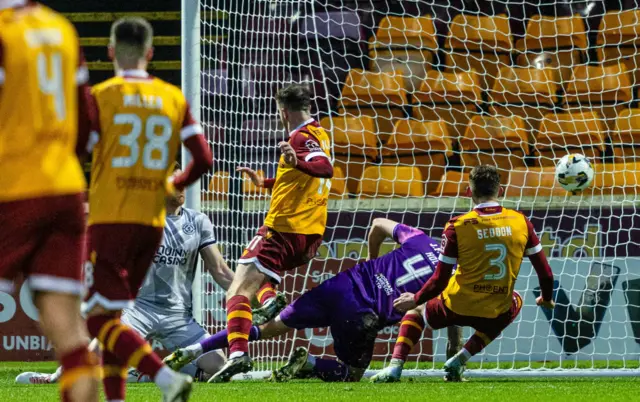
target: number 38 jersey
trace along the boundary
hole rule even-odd
[[[291,166],[286,165],[281,155],[275,182],[272,191],[271,203],[268,215],[265,219],[264,225],[279,232],[310,235],[315,234],[323,235],[325,230],[327,218],[327,206],[331,184],[331,180],[320,178],[312,177]],[[311,118],[290,134],[289,142],[295,151],[298,159],[308,161],[316,157],[322,157],[331,158],[331,147],[330,138],[321,126]]]
[[[0,201],[10,201],[31,198],[79,193],[85,191],[86,185],[83,173],[75,152],[78,135],[78,86],[87,83],[88,72],[82,61],[76,32],[72,24],[59,14],[41,5],[30,5],[19,9],[5,9],[0,11],[0,171]]]
[[[166,213],[165,208],[166,180],[170,173],[181,141],[193,135],[202,134],[202,128],[193,120],[186,100],[180,89],[159,79],[148,76],[146,72],[139,70],[128,70],[94,87],[92,93],[95,99],[99,117],[99,126],[90,138],[90,145],[94,144],[90,191],[90,204],[89,225],[121,223],[164,227]]]
[[[519,212],[502,207],[497,203],[485,203],[477,206],[474,210],[453,219],[447,225],[443,233],[441,261],[450,264],[457,264],[457,270],[442,295],[445,305],[455,313],[468,316],[494,318],[508,310],[512,304],[512,294],[524,255],[535,254],[541,250],[541,245],[529,220]]]

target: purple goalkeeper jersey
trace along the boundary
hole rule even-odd
[[[375,307],[376,312],[383,326],[395,324],[403,317],[403,313],[394,309],[393,302],[401,294],[406,292],[417,293],[433,274],[440,254],[440,244],[419,230],[403,224],[399,224],[394,228],[393,235],[394,240],[402,246],[381,257],[361,263],[346,271],[365,302]]]

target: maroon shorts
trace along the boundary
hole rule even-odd
[[[278,232],[263,225],[258,231],[257,234],[245,249],[242,256],[238,261],[241,264],[248,264],[252,263],[263,273],[277,283],[281,283],[281,276],[282,272],[294,269],[298,267],[306,264],[315,257],[316,253],[322,242],[322,235],[315,234],[311,235]]]
[[[154,256],[162,240],[164,229],[150,226],[133,224],[96,224],[88,227],[88,243],[87,254],[88,260],[85,264],[85,282],[89,290],[83,306],[83,311],[87,312],[99,305],[108,310],[120,310],[127,307],[131,307],[150,267]]]
[[[14,278],[21,274],[25,276],[32,290],[82,295],[84,288],[81,280],[82,271],[85,223],[83,206],[84,194],[74,194],[72,195],[54,196],[0,203],[0,291],[12,292]]]
[[[512,307],[506,312],[494,318],[490,318],[460,315],[447,308],[443,300],[440,296],[431,300],[426,304],[424,312],[425,320],[432,329],[440,329],[452,326],[456,326],[471,327],[487,336],[491,340],[497,338],[501,333],[518,315],[522,307],[522,297],[514,291]]]

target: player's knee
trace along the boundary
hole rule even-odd
[[[227,292],[227,298],[229,298],[237,295],[241,295],[250,298],[256,293],[264,281],[265,279],[265,275],[259,271],[254,264],[240,264],[237,268],[232,282]]]

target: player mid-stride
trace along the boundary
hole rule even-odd
[[[283,310],[277,318],[263,325],[251,327],[249,341],[276,337],[295,329],[330,327],[335,352],[339,360],[320,359],[310,355],[305,347],[300,347],[294,350],[285,366],[273,373],[274,379],[280,381],[302,377],[316,377],[328,382],[360,380],[371,360],[378,331],[400,321],[404,314],[394,308],[393,301],[403,293],[417,291],[431,276],[438,261],[440,245],[420,230],[387,219],[379,218],[374,220],[368,236],[368,260],[340,273],[304,294]],[[225,330],[204,341],[181,350],[181,355],[190,357],[173,365],[174,370],[207,351],[223,348],[229,344]],[[380,246],[387,237],[391,237],[402,246],[383,256],[379,256]]]
[[[468,191],[475,205],[474,210],[450,220],[443,231],[442,250],[435,273],[418,292],[406,292],[394,301],[394,307],[401,311],[407,311],[425,303],[424,314],[425,321],[430,328],[438,329],[453,325],[473,327],[476,331],[460,351],[445,362],[446,378],[452,381],[460,381],[465,363],[489,344],[515,319],[522,307],[522,299],[514,288],[523,257],[528,256],[539,278],[541,294],[535,302],[540,306],[552,308],[553,275],[532,224],[522,213],[501,207],[497,200],[501,192],[499,172],[492,166],[482,165],[474,168],[470,174]],[[457,263],[457,267],[452,279],[452,269]]]
[[[98,400],[99,364],[97,357],[88,351],[87,329],[80,314],[80,299],[84,289],[81,279],[85,223],[83,205],[86,184],[76,152],[83,153],[90,129],[88,72],[80,52],[77,34],[73,26],[67,19],[46,7],[27,0],[0,0],[0,172],[0,291],[13,292],[13,280],[20,275],[24,276],[34,294],[34,302],[39,311],[39,326],[55,348],[56,355],[66,372],[60,381],[61,400],[90,402]]]
[[[191,390],[192,377],[174,372],[166,367],[143,338],[120,320],[121,310],[132,306],[162,240],[166,217],[165,195],[190,185],[212,166],[212,156],[199,124],[193,120],[186,100],[179,88],[148,75],[146,68],[153,54],[151,25],[142,18],[124,18],[113,23],[109,53],[113,58],[117,76],[93,87],[99,120],[90,145],[95,145],[92,163],[88,236],[88,260],[85,266],[85,279],[89,288],[84,308],[88,316],[87,323],[91,336],[97,338],[103,347],[102,360],[104,376],[111,380],[103,382],[107,400],[124,400],[124,372],[131,366],[152,379],[162,392],[165,401],[177,402],[186,400]],[[193,160],[178,177],[169,176],[181,141],[190,150]]]
[[[257,185],[272,189],[271,205],[263,226],[259,230],[256,237],[249,243],[240,259],[233,281],[227,293],[227,326],[230,358],[222,369],[211,378],[210,382],[226,382],[235,374],[251,370],[252,362],[248,354],[248,342],[252,326],[251,299],[265,282],[279,283],[281,272],[293,269],[309,262],[315,255],[321,243],[327,221],[327,205],[333,168],[331,162],[331,146],[329,136],[310,115],[310,93],[304,85],[292,84],[278,91],[276,99],[281,119],[290,133],[288,141],[279,143],[281,154],[276,179],[261,180],[253,170],[239,167],[239,171],[246,172]],[[184,357],[174,353],[167,358],[166,362],[178,361]]]

